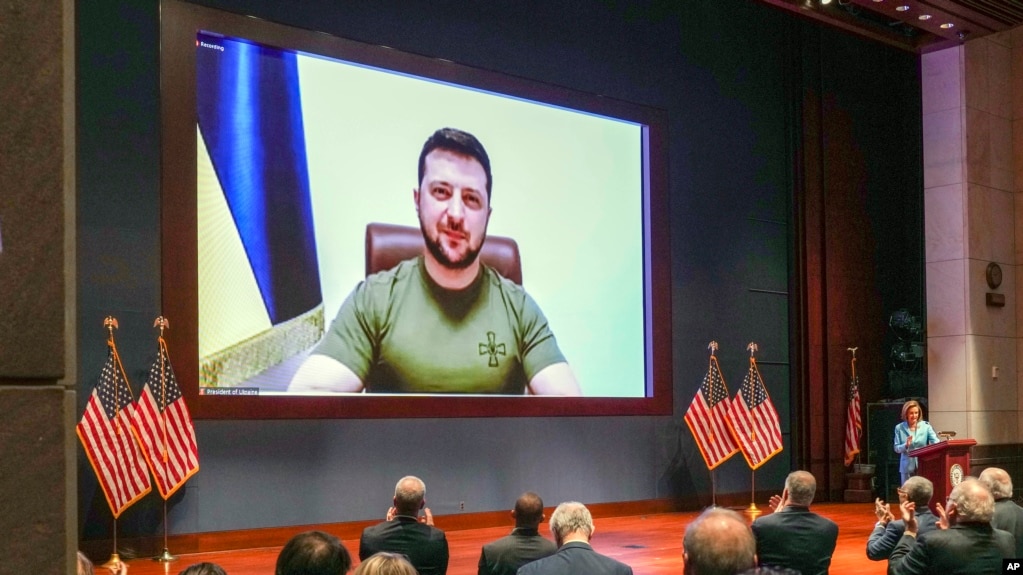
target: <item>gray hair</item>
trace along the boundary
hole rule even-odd
[[[994,511],[994,499],[990,491],[977,479],[971,477],[965,479],[951,491],[949,499],[955,506],[959,522],[989,523],[993,517]]]
[[[756,542],[751,529],[739,514],[732,510],[718,507],[709,507],[686,527],[683,539],[683,547],[685,560],[684,573],[688,575],[730,575],[755,567]]]
[[[584,531],[588,539],[594,531],[594,525],[592,517],[589,511],[582,503],[572,501],[561,503],[554,511],[549,522],[549,528],[561,541],[568,535],[577,531]]]
[[[814,498],[816,486],[816,481],[813,475],[807,471],[797,470],[788,475],[785,482],[785,487],[788,491],[790,503],[802,506],[809,506],[812,502]]]
[[[993,497],[997,500],[1013,497],[1013,486],[1011,478],[1007,472],[1003,469],[995,467],[989,467],[980,474],[979,479],[990,491]]]
[[[919,476],[912,476],[903,484],[902,488],[905,493],[908,500],[912,502],[920,509],[928,505],[933,495],[933,483],[925,477]]]
[[[425,499],[425,483],[417,477],[413,476],[407,476],[399,480],[395,487],[394,500],[395,506],[398,513],[404,515],[416,515],[421,507]]]

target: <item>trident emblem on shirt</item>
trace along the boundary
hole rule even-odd
[[[479,355],[489,355],[488,367],[498,367],[499,363],[497,357],[499,355],[506,356],[506,347],[504,343],[496,344],[496,334],[491,331],[487,331],[487,343],[479,342]]]

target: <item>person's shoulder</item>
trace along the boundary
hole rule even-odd
[[[396,281],[403,281],[419,273],[419,269],[422,264],[422,258],[418,256],[400,262],[394,267],[371,274],[366,277],[364,284],[368,286],[376,286],[393,284]]]
[[[363,529],[362,534],[363,537],[376,535],[386,530],[388,527],[393,525],[395,523],[392,521],[382,521],[382,522],[369,526]]]
[[[486,282],[490,285],[510,294],[526,294],[525,289],[520,285],[502,275],[494,268],[481,262],[481,268],[483,272]]]

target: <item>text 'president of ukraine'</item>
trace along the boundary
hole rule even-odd
[[[491,212],[492,177],[489,157],[477,138],[466,132],[446,127],[435,132],[423,145],[419,160],[419,185],[412,192],[426,248],[423,254],[365,279],[345,300],[327,333],[294,375],[288,390],[308,392],[468,393],[556,395],[581,395],[581,390],[537,303],[520,287],[479,261]],[[506,355],[482,352],[483,348],[506,350]]]

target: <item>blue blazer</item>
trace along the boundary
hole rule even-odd
[[[928,422],[922,420],[917,423],[915,431],[911,434],[907,421],[904,421],[896,425],[894,432],[894,451],[900,454],[900,474],[916,474],[917,464],[917,458],[906,455],[907,451],[919,448],[931,444],[938,443],[938,437]],[[914,436],[911,446],[907,449],[906,443],[910,435]]]

